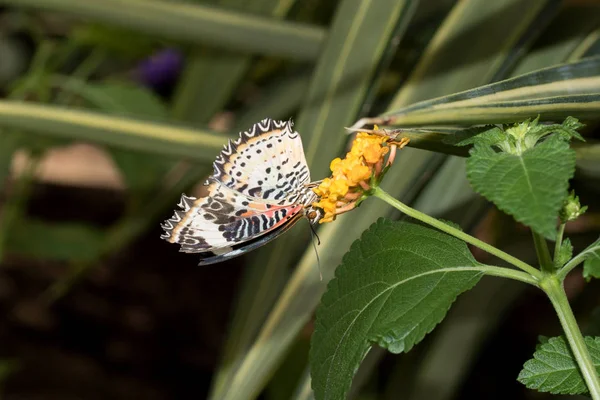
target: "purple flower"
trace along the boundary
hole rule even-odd
[[[142,83],[156,89],[162,88],[173,83],[179,74],[183,64],[183,56],[180,51],[172,48],[167,48],[157,52],[155,54],[139,63],[136,69],[136,75],[138,80]]]

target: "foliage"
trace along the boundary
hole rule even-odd
[[[221,364],[216,369],[210,399],[252,399],[281,379],[290,379],[272,392],[282,396],[298,380],[294,399],[309,398],[311,383],[316,398],[341,398],[361,389],[373,367],[358,366],[379,347],[398,353],[408,352],[444,319],[457,296],[474,286],[484,274],[513,279],[544,291],[554,306],[566,336],[544,340],[518,377],[529,388],[556,393],[583,393],[591,385],[590,364],[598,366],[598,338],[580,337],[561,285],[567,274],[581,264],[584,279],[600,278],[600,239],[584,249],[568,228],[573,221],[593,231],[596,204],[581,205],[572,187],[587,201],[598,177],[598,145],[593,133],[600,113],[600,66],[597,5],[564,5],[551,0],[479,0],[418,2],[407,0],[313,2],[220,0],[215,3],[147,0],[141,1],[5,0],[15,25],[32,36],[36,48],[28,69],[2,89],[8,97],[0,100],[0,176],[5,198],[0,223],[0,255],[64,263],[69,267],[50,290],[56,298],[68,293],[89,271],[149,231],[173,207],[179,195],[204,178],[221,146],[240,129],[264,117],[296,119],[314,180],[321,179],[332,159],[343,155],[347,139],[344,126],[366,127],[375,124],[387,135],[411,140],[385,175],[382,189],[377,178],[359,209],[321,229],[320,263],[306,239],[294,230],[255,256],[242,283],[238,303]],[[104,149],[114,162],[125,185],[126,208],[119,219],[106,228],[82,221],[46,221],[29,215],[28,205],[39,163],[48,151],[75,142],[90,142]],[[474,191],[532,231],[539,266],[496,247],[515,239],[503,238],[490,245],[470,235],[474,226],[483,219]],[[310,351],[310,374],[301,372],[306,356],[297,367],[273,374],[313,313],[322,294]],[[424,396],[417,380],[427,378],[424,360],[411,365],[412,377],[400,372],[387,380],[412,384],[415,398]],[[18,178],[11,169],[14,154],[29,156],[28,169]],[[448,374],[447,397],[456,397],[462,375]],[[466,243],[497,257],[476,262]],[[399,211],[425,223],[393,222]],[[450,214],[466,231],[436,218]],[[48,13],[59,21],[55,31],[46,22]],[[547,240],[554,240],[554,254],[549,253]],[[488,238],[502,234],[494,225]],[[442,332],[431,341],[447,341]],[[323,268],[323,282],[316,267]]]
[[[487,134],[478,142],[478,136],[474,136],[474,145],[467,163],[467,172],[470,182],[475,190],[483,195],[507,213],[514,216],[516,220],[528,226],[549,239],[554,239],[556,235],[556,220],[567,195],[568,182],[573,176],[575,168],[575,152],[569,148],[569,139],[577,133],[573,131],[578,124],[567,119],[562,126],[541,126],[535,121],[531,122],[527,121],[504,131],[496,130],[497,136],[492,138]],[[551,133],[555,133],[542,143],[536,144],[540,138]],[[495,151],[494,147],[501,149],[500,153]]]
[[[561,282],[572,268],[584,259],[590,264],[595,263],[597,242],[572,259],[573,249],[569,239],[562,238],[565,223],[580,216],[583,212],[576,195],[567,195],[568,180],[572,177],[575,164],[574,154],[568,143],[571,138],[581,136],[573,130],[581,126],[576,119],[568,118],[560,125],[539,126],[537,121],[520,123],[506,129],[492,128],[460,144],[474,144],[467,165],[467,173],[473,188],[532,228],[535,246],[540,266],[539,270],[459,230],[455,226],[443,223],[405,205],[378,188],[381,177],[369,180],[373,188],[362,185],[361,197],[374,195],[406,214],[453,236],[451,247],[454,252],[466,242],[497,256],[522,271],[483,265],[463,259],[448,267],[448,263],[457,261],[456,254],[446,252],[444,239],[431,229],[395,228],[389,223],[380,222],[351,247],[330,283],[317,312],[316,325],[311,348],[311,370],[316,398],[324,399],[345,397],[349,389],[352,376],[372,344],[376,343],[392,352],[406,352],[439,322],[456,296],[474,285],[472,278],[482,273],[526,282],[543,290],[553,305],[568,338],[568,344],[557,339],[543,340],[532,361],[528,362],[519,378],[527,387],[555,393],[578,394],[589,390],[593,398],[600,396],[600,381],[596,369],[598,363],[595,342],[582,336],[569,307]],[[556,238],[556,251],[552,261],[546,242],[539,233],[554,237],[559,214],[561,215],[560,237]],[[464,282],[459,280],[446,285],[445,279],[467,271],[471,273]],[[538,216],[547,219],[549,231],[540,231]],[[571,160],[566,164],[555,161],[569,156]],[[570,367],[565,369],[565,356],[570,360]],[[432,298],[443,303],[432,305]],[[554,207],[543,207],[553,201]],[[463,246],[463,254],[471,255]],[[436,278],[434,271],[443,274]]]
[[[317,321],[311,349],[311,360],[314,390],[317,398],[344,398],[350,386],[352,375],[372,345],[376,344],[394,353],[407,352],[440,322],[457,296],[477,283],[481,276],[481,272],[470,267],[478,265],[463,242],[441,232],[433,232],[425,227],[408,223],[395,223],[381,219],[363,234],[360,240],[354,243],[336,272],[336,277],[332,279],[317,311]]]
[[[540,344],[533,355],[533,359],[526,362],[523,369],[519,375],[518,380],[529,388],[544,392],[549,392],[555,394],[584,394],[588,392],[580,372],[565,340],[563,337],[548,338]],[[600,337],[585,337],[585,342],[590,351],[591,356],[595,366],[600,373]]]
[[[600,278],[600,239],[599,239],[593,243],[585,250],[581,253],[585,258],[583,271],[584,277],[588,280],[592,278]]]

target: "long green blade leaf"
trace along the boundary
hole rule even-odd
[[[17,129],[58,137],[88,141],[135,150],[188,158],[199,161],[213,161],[215,156],[229,137],[225,135],[203,131],[123,117],[111,117],[98,113],[75,110],[61,107],[0,100],[0,127]]]
[[[206,124],[213,115],[225,106],[247,71],[252,62],[251,56],[204,49],[197,49],[188,58],[187,65],[181,77],[176,92],[173,113],[174,117],[201,124]],[[263,15],[281,19],[286,15],[295,0],[272,0],[257,2],[249,2],[238,0],[221,0],[218,5],[241,11],[245,11],[254,15]],[[276,117],[272,115],[266,114],[256,120],[259,120],[268,115],[271,119]],[[248,127],[257,121],[252,121]]]
[[[84,1],[70,0],[0,0],[0,4],[17,6],[64,13],[78,16],[91,20],[132,29],[166,38],[210,45],[248,53],[270,54],[300,60],[316,60],[326,33],[322,28],[249,15],[245,13],[229,11],[213,7],[183,2],[147,0],[88,0]]]
[[[255,122],[266,115],[272,118],[284,119],[288,116],[293,114],[300,106],[306,94],[308,86],[310,82],[310,75],[305,74],[283,80],[274,82],[264,91],[261,99],[241,112],[237,117],[236,125],[239,130],[243,130],[250,126]]]
[[[443,93],[444,95],[471,88],[488,83],[495,79],[500,71],[504,71],[515,62],[514,54],[522,51],[523,42],[530,42],[532,20],[538,23],[539,14],[547,12],[548,7],[554,8],[556,4],[546,0],[523,1],[519,0],[498,1],[481,3],[477,1],[461,1],[456,4],[423,53],[421,62],[414,69],[409,79],[389,106],[389,110],[399,110],[408,105],[432,98],[430,93]]]
[[[427,112],[422,111],[404,115],[394,119],[393,125],[411,126],[444,125],[450,124],[463,125],[469,125],[516,122],[539,116],[541,121],[555,121],[564,119],[571,116],[584,120],[596,120],[600,118],[600,93],[593,94],[569,95],[537,99],[506,101],[495,103],[484,103],[477,105],[465,105],[450,109],[433,109]],[[598,85],[600,81],[600,76],[590,81],[590,85]]]
[[[547,119],[554,118],[564,119],[567,115],[595,118],[597,114],[600,91],[600,56],[598,56],[535,71],[513,78],[446,96],[417,103],[386,114],[381,118],[368,119],[368,122],[386,125],[421,126],[451,123],[469,125],[477,123],[512,122],[540,114]]]

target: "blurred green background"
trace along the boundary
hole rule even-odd
[[[0,300],[0,383],[5,399],[312,399],[307,361],[313,311],[342,256],[360,233],[380,216],[400,217],[374,199],[320,230],[319,254],[325,279],[321,282],[305,222],[265,248],[221,264],[198,268],[196,256],[177,253],[178,247],[160,240],[160,222],[171,215],[181,193],[199,196],[214,159],[226,141],[262,118],[295,119],[314,181],[327,176],[330,160],[343,153],[348,139],[343,128],[363,117],[394,111],[412,126],[449,125],[435,120],[435,101],[410,105],[566,63],[561,73],[544,80],[534,73],[517,82],[526,88],[490,104],[483,91],[471,93],[476,105],[488,105],[479,122],[492,124],[509,101],[530,101],[514,121],[541,113],[549,119],[573,115],[586,122],[586,143],[578,147],[578,171],[572,183],[589,213],[566,229],[577,251],[597,238],[600,227],[600,133],[600,1],[509,0],[189,0],[0,0]],[[526,390],[515,380],[523,362],[531,356],[538,334],[559,335],[561,330],[543,294],[518,283],[485,278],[475,289],[460,297],[441,326],[410,353],[399,357],[372,350],[356,375],[352,396],[357,399],[541,399],[551,397]],[[421,211],[459,223],[464,230],[529,262],[536,263],[529,232],[472,192],[465,177],[464,160],[437,136],[416,135],[410,148],[402,150],[384,185],[391,194]],[[598,282],[585,283],[578,272],[567,279],[567,290],[585,334],[600,335],[600,295]],[[452,109],[452,126],[465,127],[473,123],[460,108]],[[489,256],[475,252],[482,262]]]

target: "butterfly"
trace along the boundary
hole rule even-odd
[[[323,215],[322,209],[311,206],[318,198],[312,190],[319,182],[310,183],[310,175],[299,133],[293,130],[293,122],[264,119],[240,134],[236,140],[230,140],[213,163],[214,172],[204,184],[209,194],[200,198],[189,197],[183,194],[174,215],[160,226],[165,230],[161,238],[181,245],[180,252],[197,253],[201,256],[200,265],[207,265],[227,260],[262,246],[284,233],[303,217],[307,218],[311,224],[316,224]]]

